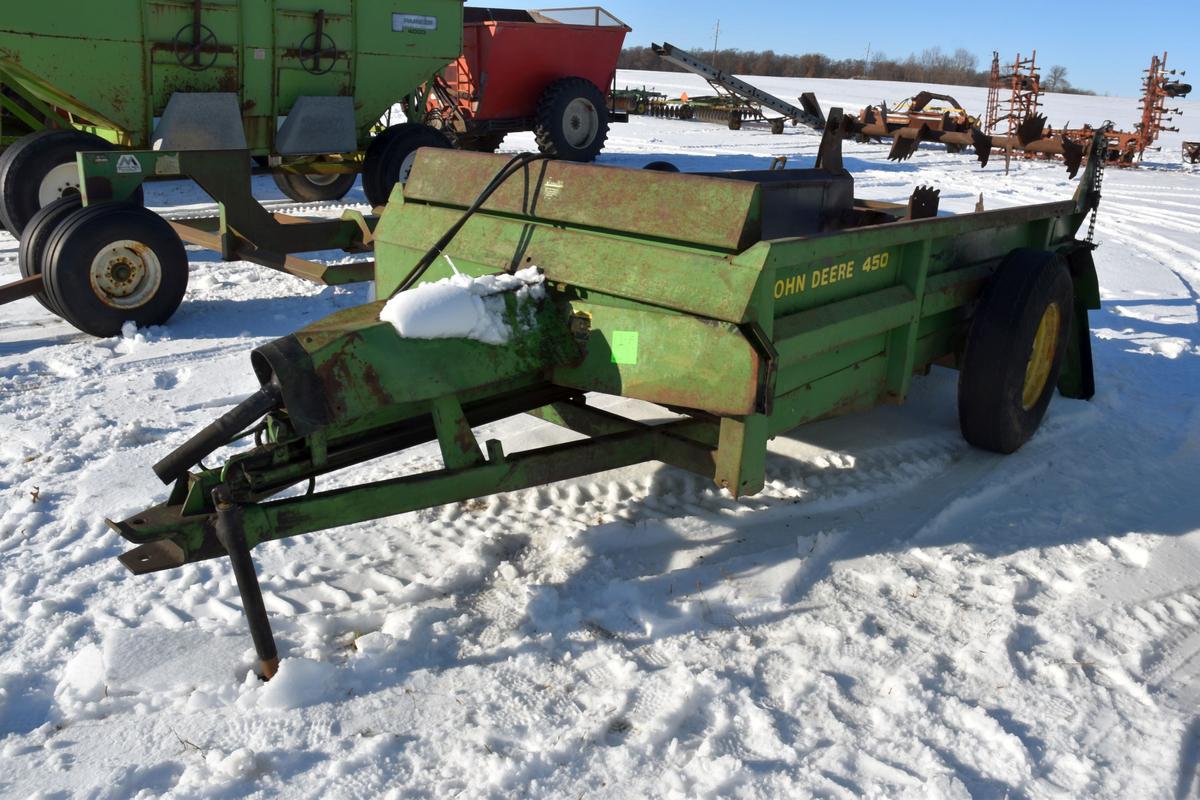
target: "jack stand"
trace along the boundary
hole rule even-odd
[[[233,569],[250,631],[261,666],[263,680],[270,680],[278,670],[279,658],[250,551],[247,545],[242,520],[242,508],[233,501],[227,486],[223,484],[213,490],[213,498],[217,514],[216,536],[227,552]]]

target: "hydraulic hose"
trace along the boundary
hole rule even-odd
[[[269,384],[264,386],[200,431],[180,447],[154,465],[153,470],[164,484],[170,484],[187,473],[190,468],[258,421],[264,415],[281,407],[282,403],[279,387]]]
[[[457,222],[429,249],[387,299],[412,287],[450,244],[467,222],[508,179],[531,164],[541,160],[548,160],[552,157],[543,154],[523,153],[515,156],[495,175]]]

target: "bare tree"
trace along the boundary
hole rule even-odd
[[[1066,67],[1061,65],[1053,65],[1048,72],[1045,84],[1046,91],[1062,91],[1070,88],[1070,84],[1067,80],[1066,76],[1068,71]]]

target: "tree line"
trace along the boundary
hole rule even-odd
[[[779,54],[772,50],[754,51],[727,49],[716,51],[698,49],[691,51],[698,57],[726,72],[742,75],[806,78],[864,79],[971,86],[987,86],[990,78],[990,63],[987,69],[980,69],[978,57],[962,47],[949,54],[938,47],[931,47],[901,60],[890,58],[884,53],[875,53],[866,58],[834,59],[822,54],[810,53],[799,55]],[[623,49],[617,67],[627,69],[683,72],[680,68],[660,58],[649,47],[632,47]],[[1090,91],[1073,88],[1066,77],[1067,69],[1054,64],[1043,81],[1043,88],[1048,91],[1082,94],[1094,94]]]

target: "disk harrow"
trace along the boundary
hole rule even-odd
[[[841,159],[842,114],[833,109],[815,169],[683,174],[430,149],[418,153],[410,179],[374,227],[377,302],[345,310],[253,351],[249,360],[262,388],[153,466],[171,488],[167,501],[109,525],[135,547],[120,559],[136,575],[226,556],[231,560],[265,678],[274,674],[279,657],[251,558],[253,548],[285,538],[657,460],[706,477],[733,496],[752,495],[765,486],[767,440],[806,422],[904,400],[917,373],[937,364],[958,368],[960,423],[968,442],[999,453],[1016,451],[1036,430],[1056,387],[1068,397],[1087,398],[1094,393],[1087,312],[1100,306],[1091,246],[1075,234],[1099,201],[1097,146],[1073,200],[953,216],[939,216],[937,190],[917,188],[907,205],[858,200]],[[387,299],[450,276],[449,258],[467,276],[540,268],[547,292],[537,301],[500,293],[510,336],[502,345],[462,338],[408,339],[379,317]],[[422,443],[437,443],[442,467],[321,491],[316,480]],[[499,439],[478,442],[474,429],[524,412],[573,432],[566,442],[511,453]],[[589,400],[599,393],[633,398],[662,407],[661,422],[647,423],[602,410]],[[206,468],[222,447],[252,435],[256,444]],[[288,488],[307,485],[308,492],[279,497]]]
[[[1070,177],[1074,178],[1084,160],[1090,142],[1053,134],[1047,130],[1045,117],[1041,115],[1030,116],[1010,135],[988,135],[975,126],[973,119],[960,121],[945,112],[933,122],[911,114],[890,115],[885,108],[868,107],[861,112],[858,118],[845,118],[841,134],[847,138],[856,138],[862,142],[892,138],[892,145],[888,156],[889,160],[902,161],[911,157],[923,141],[944,144],[949,152],[964,152],[970,147],[982,167],[987,165],[993,152],[1034,156],[1056,156],[1064,161]]]

